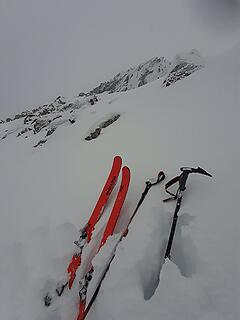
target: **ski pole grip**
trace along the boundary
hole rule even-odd
[[[183,171],[179,178],[179,188],[182,192],[183,191],[186,189],[186,184],[188,176],[190,172],[188,171]]]
[[[165,179],[165,175],[163,171],[160,171],[158,174],[157,182],[159,183],[160,182],[164,180]]]

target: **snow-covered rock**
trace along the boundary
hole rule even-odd
[[[163,57],[155,57],[137,66],[138,67],[131,68],[126,71],[118,73],[112,80],[102,83],[94,89],[90,91],[90,94],[99,94],[105,92],[111,93],[125,91],[133,89],[144,85],[155,80],[159,79],[167,74],[171,64],[168,60]]]
[[[76,110],[80,109],[89,105],[95,105],[98,101],[97,94],[101,94],[105,92],[111,93],[133,89],[144,85],[150,82],[158,79],[166,75],[170,67],[170,62],[162,57],[160,58],[154,58],[133,68],[127,70],[118,74],[111,80],[101,84],[86,94],[84,93],[80,93],[77,98],[70,99],[65,97],[59,96],[52,102],[48,104],[34,108],[30,111],[28,110],[16,115],[12,118],[7,118],[6,121],[1,120],[0,124],[5,122],[10,123],[11,130],[6,133],[0,132],[0,140],[5,138],[15,132],[17,137],[22,137],[27,138],[32,135],[37,135],[41,132],[41,136],[34,146],[35,147],[39,146],[47,142],[49,136],[53,134],[60,125],[73,124],[78,118],[78,113]],[[99,135],[101,130],[98,128],[91,137],[91,139]],[[17,123],[13,120],[19,120]],[[22,125],[19,123],[22,119]],[[62,121],[58,119],[62,117]]]
[[[16,134],[16,137],[21,137],[28,138],[31,136],[35,136],[37,141],[34,145],[35,147],[41,145],[47,141],[50,135],[51,135],[55,132],[57,128],[63,125],[70,125],[74,124],[78,116],[78,111],[83,108],[90,103],[88,98],[73,98],[69,99],[59,96],[53,102],[48,105],[44,105],[37,108],[32,109],[32,111],[27,111],[15,116],[13,120],[9,120],[7,124],[2,123],[0,134],[0,140],[3,139],[12,134]]]
[[[204,67],[205,66],[205,62],[198,51],[198,50],[194,49],[189,52],[189,53],[177,54],[173,62],[170,70],[166,77],[166,78],[163,83],[163,87],[165,87],[169,86],[177,81],[181,80],[190,75],[194,72]]]
[[[14,133],[18,137],[22,137],[27,138],[32,135],[36,135],[38,139],[34,144],[34,147],[44,144],[59,126],[74,124],[79,118],[79,113],[77,110],[81,109],[89,105],[94,106],[99,100],[97,95],[105,93],[112,93],[126,91],[137,88],[166,76],[162,86],[168,86],[177,81],[186,77],[204,66],[204,62],[197,50],[192,50],[190,53],[177,55],[172,63],[163,57],[155,57],[135,67],[123,72],[118,73],[112,80],[102,83],[98,86],[87,93],[80,93],[77,98],[69,98],[58,96],[53,102],[32,109],[31,111],[27,110],[11,118],[7,118],[6,121],[1,120],[0,124],[9,123],[9,127],[4,126],[5,130],[11,128],[7,133],[0,130],[0,139],[5,139],[8,135]],[[90,138],[91,139],[99,135],[101,130],[98,127]],[[2,125],[0,129],[4,127]]]

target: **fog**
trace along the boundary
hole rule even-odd
[[[135,65],[155,56],[164,56],[169,59],[173,58],[176,53],[196,48],[204,55],[209,56],[218,54],[225,51],[239,41],[240,21],[240,2],[236,0],[108,0],[20,0],[0,0],[0,119],[15,113],[50,101],[59,95],[76,95],[80,92],[90,89],[101,81],[107,80],[118,72]]]

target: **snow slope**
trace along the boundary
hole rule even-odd
[[[163,262],[164,251],[169,232],[174,203],[161,203],[166,196],[162,184],[152,188],[131,226],[128,236],[119,244],[116,256],[102,285],[99,295],[88,316],[88,320],[118,319],[211,320],[235,320],[239,318],[239,284],[240,256],[238,247],[240,218],[239,184],[240,174],[238,168],[240,160],[239,143],[239,123],[240,45],[221,56],[209,59],[204,68],[166,88],[162,88],[162,81],[155,81],[147,85],[125,93],[103,94],[97,105],[76,110],[79,121],[69,126],[61,126],[48,142],[38,149],[23,139],[17,139],[12,135],[0,142],[0,193],[1,213],[0,236],[0,306],[2,318],[9,320],[67,320],[76,318],[78,295],[77,283],[50,308],[44,307],[42,297],[46,290],[63,275],[73,249],[73,241],[77,238],[78,230],[87,220],[102,187],[114,156],[118,154],[122,156],[124,164],[130,167],[132,175],[131,185],[122,213],[129,216],[133,211],[143,191],[145,179],[156,176],[159,170],[165,170],[168,179],[179,173],[179,168],[184,165],[195,166],[199,165],[213,174],[213,179],[191,174],[184,197],[172,253],[172,261]],[[120,114],[119,120],[103,130],[96,140],[84,141],[87,131],[112,112]],[[105,213],[109,213],[114,199],[113,195]],[[96,266],[101,255],[95,260]]]

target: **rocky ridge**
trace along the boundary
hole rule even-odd
[[[158,58],[156,57],[149,60],[148,61],[126,71],[119,73],[109,81],[102,83],[87,93],[81,92],[77,97],[70,99],[60,96],[57,97],[52,103],[43,105],[32,109],[31,111],[27,110],[11,118],[9,117],[5,120],[0,120],[0,124],[5,124],[2,133],[0,130],[0,141],[13,134],[17,137],[22,137],[27,138],[31,135],[37,135],[38,141],[33,147],[39,146],[47,142],[48,138],[54,133],[59,126],[64,125],[72,125],[78,118],[77,110],[94,105],[98,102],[99,98],[97,95],[104,93],[122,92],[140,87],[150,82],[163,78],[162,86],[166,87],[190,75],[204,66],[204,61],[197,50],[193,50],[186,54],[181,54],[177,55],[172,63],[162,57]],[[118,119],[107,119],[108,122],[114,122]],[[91,135],[85,140],[91,140]],[[98,134],[99,135],[102,128],[100,127]],[[10,125],[10,122],[14,122],[14,125]]]
[[[167,75],[163,83],[163,87],[166,87],[171,85],[177,81],[178,81],[189,76],[194,72],[203,68],[205,64],[204,60],[198,51],[198,50],[194,49],[187,53],[179,54],[177,55],[172,63],[172,66]]]

